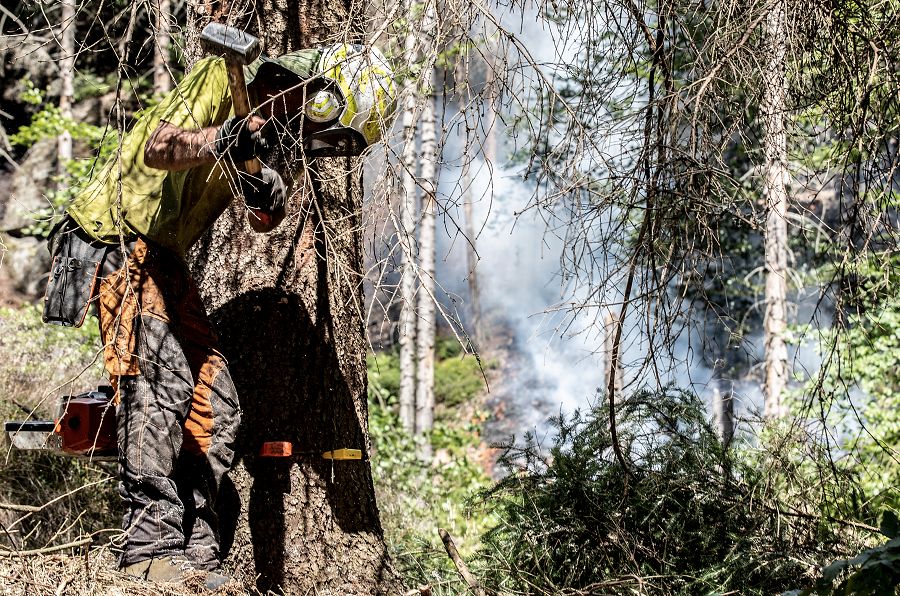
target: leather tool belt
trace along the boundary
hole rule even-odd
[[[52,264],[44,300],[43,319],[45,323],[70,327],[80,327],[85,320],[89,305],[92,300],[103,260],[110,245],[90,239],[70,217],[66,216],[51,232],[48,243],[51,252]]]

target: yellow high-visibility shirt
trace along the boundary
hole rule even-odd
[[[82,228],[95,239],[109,243],[117,243],[120,237],[139,235],[183,255],[218,218],[234,197],[235,172],[232,165],[221,159],[215,164],[179,171],[168,171],[151,168],[144,164],[144,149],[148,139],[162,120],[183,129],[197,129],[220,125],[233,113],[225,63],[221,58],[207,58],[198,62],[190,72],[162,102],[142,116],[131,130],[123,136],[119,149],[107,163],[95,173],[88,185],[73,201],[69,213]]]

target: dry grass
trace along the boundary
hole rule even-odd
[[[112,596],[184,596],[210,593],[203,587],[203,572],[193,572],[187,575],[183,583],[155,583],[126,576],[117,570],[116,558],[107,545],[85,551],[81,553],[41,555],[0,559],[0,594],[12,596],[42,594],[60,596],[67,595],[87,595],[102,594]],[[246,589],[236,582],[232,582],[215,593],[223,595],[256,594],[255,590]]]
[[[115,464],[42,453],[3,450],[0,467],[0,595],[160,595],[182,596],[208,593],[203,587],[203,572],[190,573],[181,584],[159,584],[130,577],[119,572],[112,542],[119,533],[120,503],[115,491]],[[42,325],[37,307],[0,309],[0,419],[53,418],[59,395],[82,392],[95,386],[104,377],[98,360],[99,344],[95,320],[89,319],[81,329],[66,329]],[[234,584],[216,594],[244,594],[257,592]],[[85,543],[91,545],[59,549],[69,543]]]

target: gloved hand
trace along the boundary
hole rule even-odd
[[[285,207],[285,185],[280,175],[275,171],[267,167],[263,167],[260,173],[255,176],[245,173],[239,173],[239,180],[240,190],[248,207],[252,209],[272,212]]]
[[[220,157],[227,155],[235,163],[244,162],[269,151],[274,145],[273,139],[264,133],[265,127],[252,132],[248,126],[248,120],[235,116],[225,121],[220,127],[217,132],[214,144],[215,153]]]

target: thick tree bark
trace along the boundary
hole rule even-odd
[[[237,200],[192,252],[193,269],[241,397],[243,420],[238,450],[239,462],[230,474],[235,490],[218,504],[223,525],[237,516],[236,526],[222,525],[222,543],[228,554],[225,569],[262,591],[290,594],[382,594],[399,592],[401,584],[390,564],[377,509],[369,461],[328,461],[320,454],[336,448],[358,448],[369,454],[367,415],[361,231],[361,162],[356,158],[322,159],[311,166],[308,180],[302,171],[296,174],[286,220],[271,234],[253,234],[247,224],[244,206]],[[359,42],[367,3],[348,0],[328,3],[312,0],[284,4],[264,0],[245,28],[261,37],[267,54],[273,57],[294,49],[341,41]],[[264,441],[291,441],[296,455],[289,459],[262,458],[257,455]],[[210,17],[196,14],[191,27],[202,26]]]
[[[768,56],[761,109],[764,131],[763,141],[765,160],[765,194],[767,210],[765,241],[765,260],[766,268],[764,333],[765,355],[765,415],[768,419],[785,415],[782,399],[788,380],[788,355],[784,335],[786,327],[787,261],[788,242],[786,217],[788,197],[787,141],[785,123],[787,92],[785,57],[786,51],[786,9],[784,0],[772,0],[765,25],[765,34]]]
[[[400,367],[399,402],[401,420],[405,429],[411,433],[415,432],[415,409],[416,375],[415,364],[416,314],[415,310],[416,278],[415,262],[416,256],[415,227],[416,205],[416,116],[417,96],[415,82],[412,77],[407,77],[403,90],[403,117],[404,143],[401,168],[402,192],[400,202],[400,229],[398,233],[401,250],[401,308],[399,325]],[[411,72],[416,59],[415,40],[415,29],[411,20],[405,39],[405,50],[407,65],[407,72]],[[413,4],[411,0],[406,0],[407,14],[412,14]]]
[[[172,88],[172,78],[168,66],[168,59],[171,42],[170,26],[171,12],[171,0],[158,0],[154,7],[155,27],[155,35],[153,69],[154,92],[159,95],[166,95]]]

